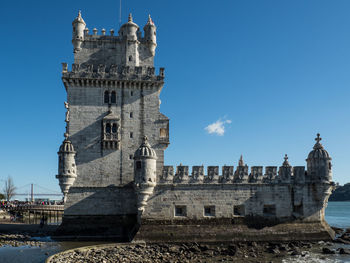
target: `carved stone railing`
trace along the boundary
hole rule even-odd
[[[132,80],[136,80],[163,81],[164,77],[164,68],[159,68],[159,75],[155,75],[155,67],[135,67],[116,65],[112,65],[108,67],[103,64],[96,65],[88,64],[73,64],[70,72],[67,63],[62,63],[62,78],[83,78],[90,79],[90,78],[118,80],[123,79]]]
[[[269,166],[265,167],[265,172],[263,166],[252,166],[250,170],[248,166],[237,166],[235,171],[233,166],[223,166],[221,175],[219,172],[219,166],[207,166],[207,174],[204,173],[204,166],[193,166],[191,175],[189,172],[189,166],[178,165],[175,170],[173,166],[164,166],[159,181],[160,184],[268,184],[289,183],[302,184],[307,181],[305,167],[301,166],[291,167],[293,166],[281,166],[278,170],[278,166]]]

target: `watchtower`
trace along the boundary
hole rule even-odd
[[[80,11],[72,23],[73,29],[72,39],[74,58],[74,62],[69,70],[68,63],[63,63],[62,78],[67,94],[67,105],[69,119],[67,123],[67,133],[70,143],[74,146],[77,177],[66,195],[64,223],[77,216],[87,215],[94,217],[103,215],[116,217],[137,212],[135,195],[128,185],[134,180],[134,154],[146,135],[157,156],[156,165],[157,174],[162,172],[164,157],[163,153],[169,143],[169,119],[159,111],[160,101],[159,96],[164,84],[164,68],[160,68],[157,75],[155,72],[154,63],[156,44],[156,27],[150,16],[144,27],[144,35],[130,14],[127,23],[123,24],[116,35],[112,28],[107,36],[105,28],[101,30],[99,35],[97,29],[93,28],[92,33],[87,27]],[[99,207],[100,202],[105,205]]]

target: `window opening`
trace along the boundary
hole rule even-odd
[[[234,206],[234,215],[239,216],[244,216],[245,214],[245,206],[243,205],[238,205]]]
[[[206,216],[210,217],[215,216],[215,206],[205,206],[204,209],[204,216]]]
[[[178,217],[185,216],[186,216],[187,212],[186,210],[186,206],[175,206],[175,216],[180,216]]]
[[[109,93],[110,92],[106,91],[104,93],[104,103],[109,103]]]
[[[112,91],[111,96],[111,103],[116,103],[116,92],[114,91]]]

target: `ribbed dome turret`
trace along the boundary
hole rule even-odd
[[[59,154],[62,153],[75,153],[73,145],[70,141],[66,138],[62,143],[59,149]]]
[[[138,30],[139,26],[135,23],[133,22],[133,18],[131,12],[128,17],[128,22],[122,25],[121,28],[128,27],[136,27]]]
[[[148,140],[147,136],[144,136],[143,139],[143,141],[139,148],[136,151],[134,155],[134,159],[143,158],[148,158],[157,159],[157,157],[156,153],[152,148],[148,142]]]
[[[79,11],[78,15],[74,20],[72,23],[74,25],[76,23],[83,23],[85,26],[86,24],[81,15],[81,11]]]
[[[331,160],[331,159],[328,152],[325,150],[323,146],[320,142],[322,139],[321,137],[320,139],[320,134],[317,134],[316,143],[313,148],[313,150],[309,153],[308,158],[309,159],[327,159]]]

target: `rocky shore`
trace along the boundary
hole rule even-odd
[[[333,244],[320,241],[311,243],[301,242],[273,243],[275,242],[259,243],[253,242],[229,244],[199,244],[195,243],[175,244],[112,244],[104,246],[99,246],[82,248],[66,251],[55,255],[48,259],[47,263],[74,263],[78,262],[95,263],[99,262],[103,263],[112,262],[147,262],[151,263],[164,262],[174,263],[179,262],[247,262],[262,262],[280,262],[287,257],[307,257],[310,252],[329,254],[342,254],[350,253],[350,251],[346,249],[335,250],[330,248]]]
[[[19,247],[22,246],[33,246],[40,247],[46,243],[46,242],[39,241],[34,239],[30,235],[26,234],[0,234],[0,247],[5,246]]]

